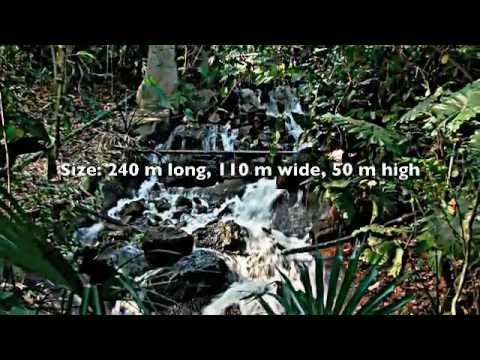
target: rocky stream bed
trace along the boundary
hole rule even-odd
[[[209,181],[200,181],[190,177],[177,177],[173,178],[152,176],[142,179],[139,186],[123,191],[115,191],[115,186],[103,186],[106,221],[85,221],[76,231],[74,239],[80,246],[79,255],[82,259],[82,271],[95,277],[91,281],[100,281],[116,269],[135,278],[137,282],[148,288],[155,289],[164,305],[159,313],[172,314],[265,314],[255,295],[277,292],[281,283],[278,268],[288,275],[299,288],[298,264],[305,264],[314,272],[313,257],[308,253],[283,256],[282,250],[309,245],[315,236],[312,232],[325,211],[319,206],[307,207],[306,192],[299,184],[303,179],[273,178],[221,178],[218,174],[218,162],[248,161],[265,165],[271,161],[268,155],[245,159],[235,155],[236,150],[269,150],[276,135],[272,130],[280,120],[284,126],[276,145],[279,150],[297,150],[297,154],[278,160],[283,162],[306,161],[311,154],[312,140],[322,136],[320,129],[313,129],[318,133],[304,133],[300,124],[303,114],[300,104],[290,91],[282,88],[271,94],[268,102],[263,105],[252,90],[244,89],[241,98],[239,117],[225,117],[221,111],[214,112],[205,123],[158,123],[147,136],[153,152],[147,157],[150,164],[162,166],[172,163],[179,165],[205,165],[214,175]],[[133,302],[118,302],[109,309],[112,314],[134,314],[140,312]],[[207,156],[203,154],[162,154],[157,150],[180,150],[229,151],[225,156]],[[264,296],[265,300],[281,314],[282,308],[272,296]]]

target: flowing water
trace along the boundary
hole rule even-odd
[[[203,151],[215,151],[220,150],[218,146],[220,142],[222,146],[222,150],[227,151],[234,151],[234,147],[235,141],[238,137],[239,133],[239,129],[231,129],[230,123],[225,125],[219,128],[219,125],[211,125],[206,128],[206,133],[205,137],[203,141]]]
[[[229,289],[215,298],[203,311],[204,314],[223,314],[227,308],[233,305],[238,306],[242,314],[254,314],[265,313],[259,302],[244,298],[252,294],[274,293],[276,288],[275,282],[280,280],[278,269],[287,274],[298,288],[302,287],[299,277],[298,263],[306,264],[309,268],[313,279],[314,267],[312,256],[308,253],[293,255],[286,257],[281,254],[282,249],[294,248],[307,245],[307,237],[303,238],[289,236],[271,227],[276,203],[280,196],[289,197],[288,193],[277,188],[275,179],[263,178],[254,183],[247,184],[242,196],[227,195],[220,203],[211,204],[208,198],[209,188],[199,188],[165,187],[156,176],[152,176],[143,182],[132,198],[119,200],[115,206],[108,210],[108,216],[120,220],[122,210],[127,204],[137,200],[144,200],[146,204],[144,215],[151,223],[166,222],[180,227],[190,234],[216,220],[227,221],[231,220],[247,229],[250,235],[247,241],[246,255],[233,255],[221,254],[227,264],[238,276],[240,280],[231,285]],[[232,129],[229,124],[224,126],[212,125],[207,126],[203,144],[203,151],[215,151],[221,148],[226,151],[234,151],[240,129]],[[286,107],[285,125],[288,133],[294,137],[296,144],[303,130],[294,120],[292,113],[303,113],[299,103],[295,102]],[[195,209],[190,213],[183,213],[179,219],[174,219],[175,203],[180,196],[199,200],[206,211],[199,212]],[[75,236],[85,245],[93,244],[104,227],[101,222],[90,227],[78,229]],[[157,211],[155,204],[160,198],[172,205],[170,209],[162,212]],[[267,105],[267,114],[278,116],[278,108],[274,98]],[[149,160],[155,164],[169,162],[169,156],[158,157],[152,153]],[[156,149],[169,149],[178,129],[175,129],[165,144],[159,144]],[[300,194],[296,203],[291,210],[291,217],[302,213],[295,212],[302,206]],[[268,296],[264,299],[280,313],[281,308],[274,298]],[[134,251],[128,247],[128,253]]]

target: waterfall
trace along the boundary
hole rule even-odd
[[[98,238],[98,237],[100,233],[104,228],[104,223],[100,222],[92,225],[92,226],[80,228],[75,231],[74,236],[74,241],[76,241],[80,243],[85,246],[90,246],[94,244]]]
[[[219,125],[211,125],[206,128],[207,132],[203,141],[203,150],[206,151],[216,151],[217,149],[218,126]]]
[[[234,151],[235,140],[238,138],[239,133],[239,129],[230,129],[229,123],[223,127],[221,134],[220,132],[223,148],[226,151]]]
[[[300,102],[297,97],[293,95],[290,91],[287,92],[288,96],[282,99],[281,103],[284,105],[284,109],[283,114],[279,112],[277,95],[276,93],[278,90],[269,93],[269,101],[266,106],[266,115],[277,118],[278,117],[283,116],[285,123],[285,128],[288,134],[292,136],[295,140],[295,148],[299,147],[298,146],[298,141],[303,131],[301,127],[295,120],[293,114],[304,115]]]
[[[234,151],[234,147],[235,141],[238,137],[239,133],[239,129],[231,129],[230,124],[227,124],[219,129],[219,125],[212,125],[207,127],[207,132],[203,141],[203,151],[217,151],[217,146],[218,140],[220,140],[224,151]]]
[[[303,132],[303,130],[299,124],[295,121],[292,114],[291,113],[286,115],[285,125],[287,133],[292,136],[295,140],[295,146],[297,146],[299,138]]]

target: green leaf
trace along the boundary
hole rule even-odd
[[[185,109],[184,113],[187,118],[188,119],[193,121],[194,120],[195,120],[193,112],[190,108],[186,108],[188,109]]]
[[[13,197],[8,194],[4,188],[0,187],[0,195],[3,195],[3,201],[0,197],[0,209],[4,210],[5,214],[0,216],[0,257],[4,258],[14,264],[25,270],[42,275],[53,282],[58,285],[64,285],[68,287],[77,294],[81,293],[82,283],[78,274],[63,256],[58,249],[46,241],[46,236],[43,231],[27,220],[27,216]],[[5,203],[6,199],[10,202],[10,207]]]
[[[335,255],[334,263],[331,270],[328,288],[327,295],[327,300],[325,308],[325,313],[330,314],[332,309],[337,292],[337,285],[339,278],[342,265],[343,258],[342,253],[339,246],[337,246],[336,257]]]
[[[339,314],[341,311],[345,302],[348,292],[351,288],[353,282],[357,271],[359,259],[359,255],[361,252],[361,248],[356,248],[353,253],[350,259],[345,277],[343,281],[336,300],[335,301],[335,306],[333,312],[335,314]]]
[[[96,59],[96,57],[94,55],[87,51],[85,51],[81,50],[83,51],[78,51],[75,55],[79,56],[79,57],[84,59],[89,62],[95,61]]]
[[[7,125],[5,130],[7,139],[9,142],[23,137],[25,134],[24,130],[13,125]]]
[[[402,263],[404,251],[401,247],[397,247],[395,251],[395,255],[391,266],[388,271],[388,275],[395,277],[396,277],[400,274],[402,267]]]
[[[370,285],[377,276],[378,272],[377,268],[374,266],[370,271],[367,276],[362,279],[359,284],[355,292],[343,311],[343,314],[350,315],[355,311],[357,306],[361,300],[365,295]]]

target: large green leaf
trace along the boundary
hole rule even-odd
[[[0,187],[0,195],[3,195],[3,201],[0,197],[0,210],[4,210],[7,215],[0,215],[0,256],[23,269],[43,276],[57,284],[66,286],[77,294],[81,294],[82,283],[78,274],[71,265],[53,245],[47,242],[44,232],[28,221],[26,215],[16,202],[4,189]],[[6,199],[10,202],[9,206],[6,202]]]

